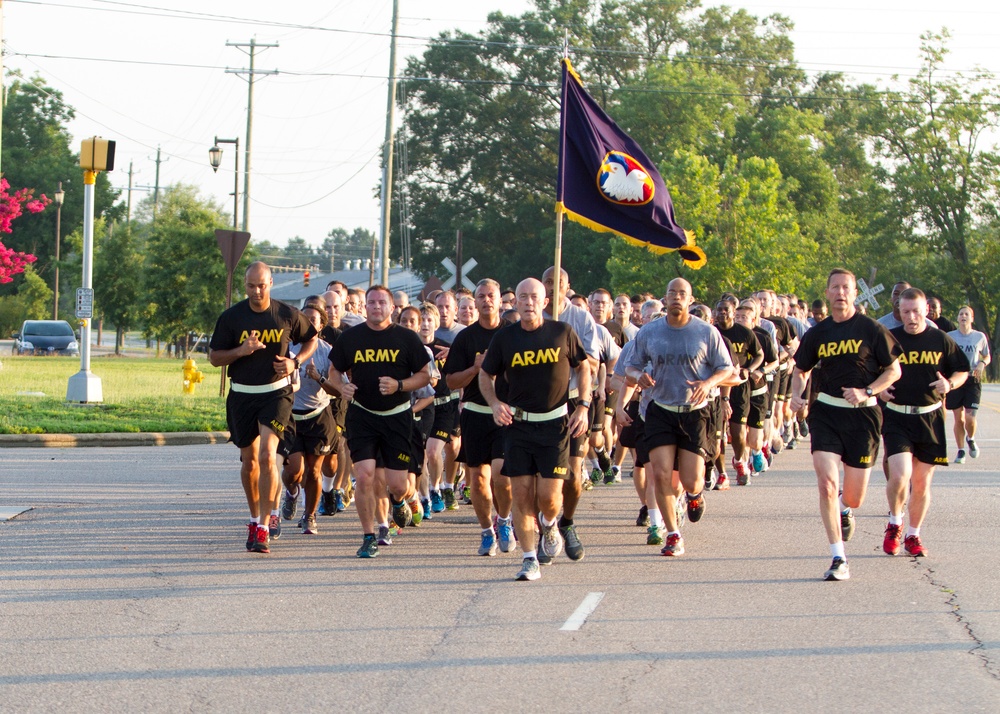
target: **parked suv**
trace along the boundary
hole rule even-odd
[[[76,335],[68,322],[60,320],[28,320],[23,323],[20,332],[14,334],[15,341],[13,349],[13,353],[17,355],[48,354],[79,356],[79,346]]]

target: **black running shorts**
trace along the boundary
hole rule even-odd
[[[593,396],[589,409],[588,416],[590,427],[590,432],[602,432],[605,424],[605,409],[606,403],[603,391],[601,391],[599,399]]]
[[[920,462],[931,465],[948,465],[944,410],[940,409],[930,413],[913,415],[897,413],[887,408],[883,412],[883,422],[882,431],[886,454],[890,457],[899,453],[910,453]]]
[[[504,446],[505,460],[503,473],[511,477],[539,475],[544,478],[552,478],[565,480],[570,477],[569,464],[569,445],[568,417],[564,417],[540,422],[515,422],[504,429]]]
[[[846,408],[829,405],[816,400],[811,407],[807,420],[810,431],[811,452],[826,452],[838,454],[845,465],[857,468],[871,468],[876,461],[878,455],[882,421],[882,413],[879,407]]]
[[[504,428],[497,425],[493,418],[492,414],[485,414],[470,410],[467,406],[462,410],[460,420],[463,437],[464,463],[470,466],[490,465],[494,459],[504,459]]]
[[[240,449],[251,446],[260,433],[260,425],[270,428],[281,439],[292,420],[291,415],[294,396],[289,386],[278,390],[261,394],[250,394],[230,390],[226,400],[227,422],[230,433],[230,441]]]
[[[339,441],[339,437],[333,416],[329,409],[324,409],[318,416],[312,419],[297,421],[293,421],[292,427],[286,430],[286,435],[283,441],[283,445],[288,454],[301,453],[311,455],[325,455],[332,452],[336,454],[335,441]]]
[[[411,443],[410,439],[413,422],[412,410],[407,409],[397,414],[385,416],[374,414],[353,403],[348,408],[346,420],[348,445],[352,461],[356,463],[374,458],[377,464],[391,470],[408,470],[412,459],[410,452]]]
[[[730,405],[732,410],[732,414],[729,419],[729,423],[743,424],[747,424],[750,408],[750,382],[743,382],[742,384],[732,387],[730,391]]]
[[[577,457],[581,458],[585,457],[589,449],[589,432],[585,431],[581,436],[573,437],[569,437],[569,453],[570,457]],[[568,401],[568,410],[569,414],[573,414],[579,402],[579,398],[573,398]]]
[[[704,457],[715,449],[709,447],[709,421],[711,417],[710,411],[707,407],[692,412],[678,413],[667,410],[654,403],[650,403],[647,408],[644,429],[644,442],[649,452],[659,447],[669,445],[675,445],[680,449],[692,452]]]
[[[454,437],[458,436],[460,432],[458,428],[459,422],[459,399],[455,398],[446,403],[435,405],[433,426],[430,433],[429,438],[434,438],[444,442],[448,442]]]
[[[960,387],[949,392],[946,396],[946,408],[949,410],[955,410],[960,408],[964,408],[971,411],[978,411],[981,400],[981,393],[982,389],[980,381],[970,375],[966,382]]]

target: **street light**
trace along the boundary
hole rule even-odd
[[[232,139],[222,139],[215,137],[214,144],[209,150],[209,157],[213,172],[217,172],[221,165],[222,157],[222,150],[218,144],[234,144],[235,148],[234,155],[235,159],[234,178],[234,202],[233,229],[238,230],[237,218],[238,214],[239,162],[239,142],[238,138]]]
[[[58,188],[53,197],[57,208],[56,232],[55,264],[54,279],[54,300],[53,319],[57,321],[58,317],[59,287],[59,274],[61,219],[61,207],[64,202],[65,194],[62,188],[61,182],[59,182]]]

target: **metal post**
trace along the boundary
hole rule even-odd
[[[382,215],[380,236],[381,284],[389,287],[389,230],[391,210],[393,170],[394,134],[394,118],[396,95],[396,39],[398,28],[398,0],[393,0],[393,7],[387,101],[385,137],[383,151]]]
[[[254,70],[256,41],[254,37],[250,39],[249,63],[248,96],[245,156],[244,168],[243,217],[242,230],[246,233],[248,224],[250,188],[251,156],[252,132],[253,102]]]
[[[59,182],[56,197],[56,214],[57,218],[56,223],[55,269],[54,270],[54,298],[53,319],[58,321],[59,293],[59,268],[60,254],[61,232],[61,208],[63,201],[63,194],[61,181]]]
[[[81,359],[81,367],[79,372],[69,378],[66,400],[70,402],[87,403],[101,403],[103,399],[101,379],[90,372],[91,359],[91,319],[82,318],[80,351]],[[84,181],[83,262],[83,289],[92,289],[94,230],[94,208],[96,171],[84,170]]]

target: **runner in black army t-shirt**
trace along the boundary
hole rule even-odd
[[[882,432],[889,463],[889,477],[886,490],[890,513],[883,544],[884,551],[892,556],[899,552],[901,540],[907,553],[913,556],[928,555],[920,539],[920,529],[930,503],[930,488],[935,466],[948,464],[943,401],[945,395],[966,381],[970,368],[968,359],[953,339],[942,330],[931,327],[927,319],[928,307],[924,292],[910,287],[899,296],[899,312],[903,326],[890,330],[903,350],[899,360],[902,370],[902,377],[879,396],[886,400]],[[902,530],[903,510],[909,492],[909,525],[904,536]]]
[[[730,301],[722,300],[715,305],[715,326],[723,336],[729,340],[742,383],[729,389],[729,404],[731,408],[729,419],[729,431],[733,454],[733,465],[740,485],[746,485],[750,482],[748,476],[749,470],[747,440],[751,385],[750,374],[758,369],[763,363],[764,355],[761,345],[752,330],[735,322],[735,310]]]
[[[517,308],[522,321],[503,329],[495,336],[483,360],[479,377],[479,388],[491,407],[496,424],[508,427],[505,436],[505,471],[511,476],[514,501],[515,529],[524,554],[523,568],[516,577],[520,580],[536,580],[540,575],[536,550],[530,550],[535,543],[533,524],[534,513],[538,512],[542,537],[539,545],[550,558],[562,551],[563,540],[556,525],[562,499],[562,481],[569,476],[569,437],[587,433],[589,402],[581,400],[567,420],[567,406],[570,372],[577,369],[580,384],[590,384],[590,368],[581,341],[568,324],[543,319],[543,310],[547,303],[544,284],[530,277],[517,286]],[[497,397],[493,378],[503,373],[508,381],[508,399],[504,402]]]
[[[400,528],[405,527],[412,515],[406,502],[410,497],[407,473],[413,417],[408,393],[426,385],[430,382],[429,357],[417,334],[391,322],[394,305],[392,293],[384,286],[371,286],[366,293],[367,321],[344,332],[331,353],[335,380],[342,382],[349,372],[350,381],[341,386],[341,395],[350,402],[346,420],[348,444],[355,467],[357,510],[365,536],[357,557],[371,558],[378,555],[374,524],[375,508],[376,466],[384,467],[385,481],[392,500],[393,519]]]
[[[281,436],[290,420],[293,400],[290,376],[316,349],[316,330],[297,309],[270,297],[272,278],[270,268],[260,261],[248,266],[245,276],[245,287],[248,298],[227,309],[218,319],[211,341],[209,360],[214,367],[228,366],[232,385],[227,400],[227,420],[231,434],[230,439],[241,451],[241,478],[251,516],[248,528],[247,550],[269,553],[270,530],[273,523],[276,537],[280,534],[280,520],[275,509],[280,485],[276,453]],[[303,345],[296,359],[286,357],[291,343]]]
[[[480,319],[457,334],[443,370],[449,390],[462,389],[460,424],[472,502],[482,531],[479,556],[494,556],[497,550],[510,553],[514,543],[511,513],[512,497],[510,478],[502,474],[504,429],[493,420],[492,412],[479,388],[479,371],[490,343],[503,324],[499,316],[500,284],[489,278],[479,281],[475,291],[475,302]],[[495,384],[498,397],[503,402],[507,397],[504,377],[500,376]],[[492,520],[494,497],[498,518],[495,532]]]
[[[807,396],[803,392],[810,373],[820,361],[823,367],[814,374],[818,394],[808,417],[812,446],[813,464],[817,475],[821,513],[833,556],[832,564],[823,577],[828,580],[843,580],[850,577],[843,543],[851,538],[854,524],[852,509],[860,506],[863,501],[871,468],[877,456],[881,418],[874,396],[898,380],[901,373],[898,359],[901,352],[898,344],[885,328],[857,311],[854,304],[858,292],[854,274],[842,269],[836,269],[829,274],[826,291],[831,317],[806,332],[795,356],[791,409],[796,413],[805,405]],[[844,468],[843,490],[838,510],[839,462]]]

